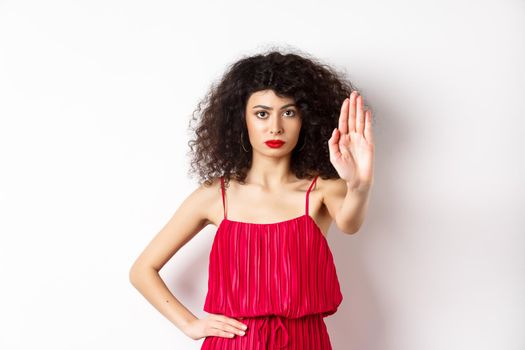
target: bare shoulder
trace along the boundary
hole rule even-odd
[[[210,180],[211,184],[202,184],[195,189],[184,201],[181,206],[182,209],[183,205],[188,214],[193,213],[194,220],[199,220],[203,226],[203,227],[214,223],[214,217],[220,203],[219,202],[221,198],[221,185],[220,178],[215,178]]]
[[[209,205],[216,200],[218,190],[220,193],[220,179],[214,179],[210,185],[202,184],[192,191],[182,202],[171,217],[149,243],[132,266],[132,271],[136,267],[138,272],[143,268],[153,268],[158,271],[175,253],[211,222],[210,218],[212,215],[213,205]]]
[[[210,224],[214,224],[214,214],[217,210],[217,206],[222,206],[222,201],[220,204],[218,200],[222,200],[221,193],[221,185],[220,178],[214,178],[209,185],[202,185],[197,189],[198,193],[196,195],[200,197],[199,203],[201,204],[199,210],[203,211],[201,215],[205,221],[206,225]]]

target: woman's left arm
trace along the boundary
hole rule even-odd
[[[359,189],[352,187],[352,185],[341,179],[335,180],[327,180],[323,181],[323,201],[334,220],[337,226],[342,232],[350,234],[356,233],[361,226],[365,218],[369,200],[370,189]]]
[[[370,110],[365,110],[362,97],[355,90],[342,104],[338,127],[334,129],[331,137],[328,141],[331,162],[338,173],[340,180],[331,185],[327,186],[324,196],[324,200],[338,227],[346,233],[356,233],[364,220],[369,199],[369,195],[373,182],[374,146],[372,124],[372,114]]]

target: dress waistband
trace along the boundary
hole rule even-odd
[[[259,340],[263,346],[263,349],[267,349],[268,345],[268,337],[270,340],[275,347],[281,348],[288,345],[289,336],[288,331],[282,321],[281,316],[277,315],[269,315],[264,317],[257,330],[259,338]],[[276,332],[280,327],[285,337],[285,343],[281,345],[276,343],[277,339]],[[275,320],[278,322],[273,322]]]

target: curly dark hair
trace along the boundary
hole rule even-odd
[[[338,123],[342,102],[356,89],[345,77],[344,73],[304,53],[283,53],[278,50],[273,49],[268,52],[242,58],[229,66],[227,71],[219,82],[214,82],[203,100],[201,100],[192,115],[189,125],[196,138],[189,141],[191,161],[190,174],[197,173],[200,179],[199,183],[211,184],[214,178],[223,176],[227,185],[231,177],[243,184],[248,171],[251,166],[252,154],[250,145],[244,145],[250,152],[244,152],[241,143],[241,133],[248,135],[245,118],[245,109],[248,99],[252,93],[262,90],[271,89],[277,96],[293,98],[300,112],[302,124],[297,146],[292,152],[290,168],[297,178],[311,178],[317,174],[324,179],[339,178],[337,172],[330,162],[327,142]],[[195,121],[199,122],[196,127],[191,126]]]

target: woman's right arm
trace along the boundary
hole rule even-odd
[[[159,275],[159,271],[173,255],[207,225],[212,222],[209,220],[211,203],[216,203],[217,189],[221,190],[217,185],[217,179],[212,186],[206,188],[202,185],[187,197],[165,225],[146,247],[133,264],[129,272],[129,279],[132,284],[154,307],[177,327],[187,335],[196,340],[209,335],[214,335],[228,337],[233,333],[238,334],[243,324],[235,319],[220,315],[212,315],[201,321],[185,307],[169,290]]]

